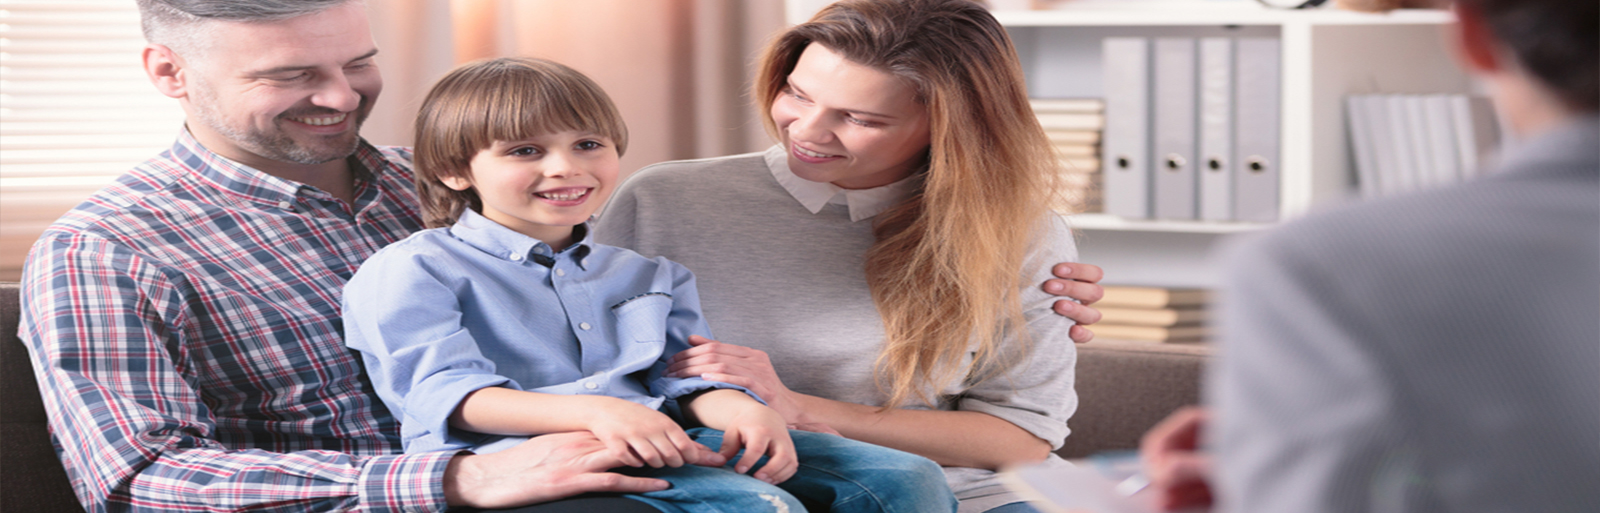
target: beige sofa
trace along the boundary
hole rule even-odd
[[[1081,405],[1069,424],[1073,431],[1059,452],[1063,457],[1076,458],[1102,451],[1135,448],[1140,434],[1176,407],[1197,402],[1199,373],[1208,352],[1206,347],[1102,341],[1079,346],[1077,385]],[[17,283],[0,283],[0,512],[49,512],[79,510],[68,480],[51,446],[45,415],[25,346],[16,336],[19,311]]]

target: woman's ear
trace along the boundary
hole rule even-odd
[[[460,176],[444,176],[439,179],[445,186],[457,191],[466,191],[472,187],[471,181],[468,178]]]
[[[151,44],[145,47],[142,53],[142,59],[145,71],[148,77],[160,93],[172,98],[183,98],[187,95],[185,79],[185,67],[181,60],[168,46]]]

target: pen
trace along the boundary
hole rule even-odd
[[[1150,485],[1150,481],[1146,475],[1142,472],[1138,472],[1121,481],[1114,487],[1114,491],[1123,496],[1131,496],[1141,491]]]

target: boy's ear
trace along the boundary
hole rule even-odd
[[[160,93],[172,98],[186,98],[185,68],[178,56],[170,48],[163,45],[150,44],[146,46],[142,53],[144,69],[148,77]]]
[[[440,182],[451,189],[458,191],[465,191],[471,188],[472,185],[469,179],[459,176],[445,176],[440,178]]]

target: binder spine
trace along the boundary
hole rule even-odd
[[[1279,217],[1280,172],[1279,165],[1280,117],[1280,42],[1273,38],[1241,38],[1236,40],[1237,70],[1236,134],[1237,156],[1235,182],[1235,214],[1237,220],[1253,222],[1276,222]]]
[[[1150,41],[1144,38],[1105,38],[1103,42],[1103,71],[1106,111],[1102,164],[1104,187],[1103,201],[1106,212],[1128,218],[1141,219],[1150,217],[1149,139],[1150,117]]]
[[[1197,219],[1195,163],[1196,145],[1196,41],[1191,38],[1160,38],[1155,41],[1155,79],[1153,84],[1155,112],[1155,152],[1152,156],[1154,191],[1154,217],[1167,219]]]
[[[1200,41],[1199,102],[1199,161],[1196,168],[1199,183],[1200,219],[1210,221],[1230,221],[1234,219],[1233,209],[1234,119],[1234,46],[1231,38],[1205,38]]]

